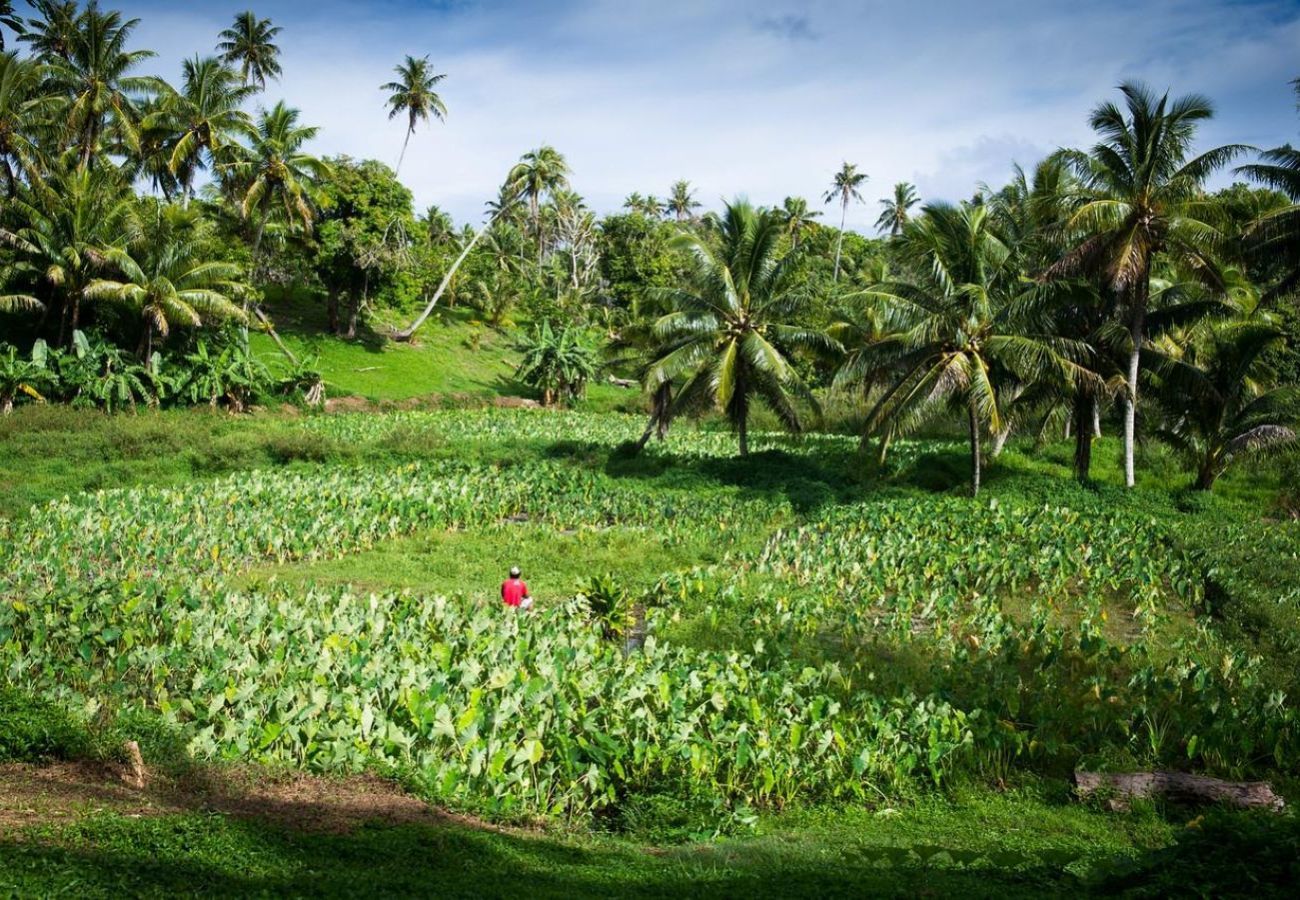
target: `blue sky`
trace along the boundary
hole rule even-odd
[[[865,205],[850,209],[850,226],[868,231],[894,181],[913,180],[923,198],[961,199],[980,181],[1005,181],[1013,160],[1029,165],[1060,145],[1088,145],[1087,112],[1123,79],[1140,78],[1159,89],[1207,94],[1219,112],[1203,132],[1204,145],[1234,141],[1269,147],[1298,138],[1300,126],[1288,80],[1300,76],[1300,3],[1271,0],[1110,0],[846,2],[830,0],[520,2],[460,0],[393,0],[346,2],[104,0],[141,20],[139,43],[161,50],[156,69],[174,79],[182,56],[211,50],[217,32],[248,5],[282,25],[284,79],[268,87],[267,100],[286,99],[322,128],[317,150],[396,161],[404,125],[386,120],[380,86],[405,54],[427,55],[448,76],[441,91],[450,116],[416,133],[401,174],[421,204],[438,203],[460,219],[477,218],[511,163],[525,150],[550,142],[569,157],[575,187],[601,212],[616,208],[629,191],[664,195],[673,179],[688,178],[708,206],[740,193],[767,204],[794,193],[816,200],[842,160],[854,161],[869,174]]]

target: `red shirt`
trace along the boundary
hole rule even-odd
[[[501,594],[503,602],[507,605],[517,607],[521,605],[522,599],[529,596],[527,585],[521,578],[510,578],[502,583]]]

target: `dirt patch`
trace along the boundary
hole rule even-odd
[[[371,410],[375,407],[370,401],[363,397],[351,396],[343,396],[328,398],[324,404],[325,411],[329,413],[358,412]]]
[[[151,774],[142,790],[128,786],[124,766],[104,763],[59,763],[39,766],[20,764],[0,765],[0,834],[30,826],[71,821],[81,816],[102,811],[137,817],[191,811],[213,812],[314,832],[347,833],[369,822],[390,825],[450,822],[488,828],[482,823],[446,813],[405,792],[392,782],[370,775],[329,778],[291,771],[275,772],[250,766],[201,768],[175,778]]]

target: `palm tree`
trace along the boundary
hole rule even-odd
[[[232,184],[241,195],[240,210],[245,221],[256,221],[251,274],[254,279],[258,270],[258,256],[266,226],[275,212],[280,212],[287,223],[309,227],[314,219],[309,189],[313,180],[326,177],[330,171],[327,163],[303,151],[304,145],[316,136],[319,128],[299,125],[300,112],[281,101],[269,111],[263,110],[249,139],[249,147],[239,147],[237,155],[225,166]]]
[[[71,341],[79,326],[84,289],[104,264],[107,250],[121,239],[120,227],[134,198],[116,169],[106,167],[93,170],[54,171],[32,185],[24,186],[10,203],[15,220],[23,224],[11,229],[0,225],[0,242],[14,249],[19,264],[38,280],[40,291],[58,301],[61,309],[60,344]]]
[[[868,414],[865,426],[869,433],[887,427],[890,434],[903,433],[921,422],[941,401],[954,400],[964,409],[968,422],[973,496],[981,486],[981,434],[1002,429],[998,387],[1010,380],[1024,385],[1046,380],[1068,383],[1094,379],[1078,362],[1087,350],[1077,343],[1034,332],[1031,324],[1043,303],[1024,289],[1012,250],[994,230],[987,205],[927,205],[922,217],[909,223],[899,237],[900,253],[915,268],[916,282],[885,282],[861,294],[867,301],[883,305],[886,329],[894,335],[862,350],[855,363],[865,373],[887,367],[901,373]]]
[[[0,26],[9,28],[17,36],[21,36],[25,30],[23,20],[15,14],[12,0],[0,0]],[[3,30],[0,30],[0,53],[5,52],[5,43]]]
[[[791,395],[799,395],[815,407],[815,401],[799,377],[790,358],[795,350],[832,351],[837,345],[826,335],[793,323],[803,321],[811,298],[806,281],[798,275],[796,250],[777,256],[783,224],[775,214],[739,200],[728,205],[721,220],[718,247],[697,235],[683,232],[674,243],[691,253],[694,264],[687,282],[679,289],[659,293],[675,310],[657,320],[654,327],[662,348],[648,369],[645,388],[653,394],[663,385],[680,378],[684,380],[674,402],[675,411],[710,403],[722,411],[738,434],[740,455],[748,455],[748,417],[754,401],[760,398],[790,430],[799,431],[802,422]]]
[[[77,22],[80,10],[79,0],[30,0],[30,5],[38,15],[34,18],[29,18],[23,22],[14,16],[11,26],[18,35],[20,41],[28,44],[34,57],[42,61],[70,58],[71,49],[78,26]]]
[[[1164,255],[1209,284],[1222,285],[1222,278],[1211,255],[1220,236],[1210,222],[1214,209],[1201,190],[1208,175],[1248,148],[1240,145],[1220,146],[1188,159],[1198,124],[1214,115],[1207,98],[1191,95],[1170,101],[1167,94],[1158,98],[1140,83],[1125,83],[1119,88],[1125,99],[1125,110],[1108,101],[1095,108],[1089,122],[1100,139],[1090,153],[1066,153],[1081,184],[1067,227],[1088,235],[1050,271],[1059,275],[1091,274],[1100,277],[1107,287],[1119,294],[1128,313],[1129,355],[1126,376],[1124,431],[1125,483],[1131,488],[1135,484],[1134,447],[1140,359],[1146,336],[1146,319],[1153,261]]]
[[[111,130],[118,142],[128,150],[138,149],[138,126],[141,118],[136,105],[138,101],[162,90],[162,81],[154,77],[131,74],[146,60],[156,55],[152,50],[126,50],[127,43],[139,19],[124,20],[117,11],[103,12],[93,2],[77,16],[66,54],[45,58],[49,91],[63,96],[62,123],[71,145],[78,149],[80,166],[87,169],[101,148],[105,134]]]
[[[1157,401],[1164,411],[1167,424],[1158,433],[1197,464],[1196,489],[1208,491],[1235,458],[1276,448],[1296,440],[1295,427],[1300,418],[1300,389],[1296,385],[1268,388],[1263,385],[1264,354],[1283,341],[1283,334],[1271,325],[1248,321],[1213,327],[1201,341],[1194,342],[1182,356],[1151,350]]]
[[[0,53],[0,177],[4,181],[5,195],[12,196],[17,189],[19,177],[30,181],[36,177],[41,164],[42,148],[37,136],[39,121],[49,109],[54,98],[41,90],[39,66],[12,53]]]
[[[787,233],[791,239],[792,247],[798,247],[802,235],[814,226],[814,219],[822,215],[820,211],[811,211],[807,199],[800,197],[786,197],[781,208],[777,213],[783,221]]]
[[[835,175],[831,187],[824,195],[824,202],[839,201],[842,211],[840,228],[837,240],[833,277],[833,281],[837,281],[840,263],[844,228],[846,220],[847,208],[851,200],[863,201],[859,188],[868,180],[867,174],[857,172],[857,166],[846,161]]]
[[[1290,205],[1266,213],[1253,222],[1246,233],[1249,251],[1259,259],[1281,262],[1284,274],[1266,293],[1265,300],[1288,295],[1300,288],[1300,151],[1287,145],[1261,153],[1261,163],[1240,167],[1236,171],[1285,194],[1290,201]],[[1292,81],[1300,107],[1300,77]]]
[[[665,205],[667,210],[673,214],[678,222],[685,222],[694,218],[694,210],[700,208],[701,204],[695,200],[689,181],[679,180],[672,184],[669,199]]]
[[[120,278],[98,278],[87,285],[82,294],[90,300],[108,300],[126,308],[142,318],[144,325],[140,348],[141,358],[150,358],[154,335],[165,339],[174,325],[197,327],[214,319],[245,320],[245,316],[231,298],[243,294],[247,288],[238,280],[241,273],[239,266],[206,258],[202,249],[211,239],[211,227],[195,210],[155,203],[150,211],[130,217],[126,248],[108,248],[105,261],[120,273]]]
[[[159,111],[145,121],[147,126],[157,125],[174,133],[175,141],[168,160],[168,168],[185,191],[187,200],[192,194],[195,172],[209,166],[214,166],[237,137],[250,137],[253,130],[252,120],[240,106],[256,89],[242,83],[234,72],[216,58],[195,58],[184,60],[182,68],[182,85],[180,91],[169,91]]]
[[[264,89],[268,77],[278,79],[282,73],[279,61],[280,48],[272,41],[284,29],[273,25],[270,19],[260,19],[250,10],[237,15],[231,27],[222,31],[216,48],[222,55],[222,61],[232,66],[237,66],[246,85],[257,83],[259,89]]]
[[[897,237],[909,221],[909,210],[920,202],[914,185],[907,182],[900,182],[895,185],[893,198],[879,200],[882,211],[876,222],[876,227],[881,233],[888,232],[891,237]]]
[[[387,103],[390,109],[389,116],[390,120],[403,113],[407,116],[408,126],[395,173],[399,173],[409,141],[419,122],[427,122],[431,116],[443,122],[447,111],[440,96],[433,90],[447,75],[432,72],[427,55],[419,60],[408,55],[404,63],[394,68],[399,78],[384,85],[380,88],[390,93]]]
[[[515,197],[527,197],[530,218],[538,244],[538,261],[540,265],[544,252],[543,234],[540,221],[540,198],[545,194],[567,186],[570,170],[564,157],[553,147],[545,145],[537,149],[525,153],[508,174],[506,181]]]

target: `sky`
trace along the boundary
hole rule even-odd
[[[665,196],[674,180],[688,179],[708,209],[739,195],[761,204],[779,204],[786,195],[806,196],[834,222],[840,212],[820,199],[843,160],[869,174],[864,203],[849,207],[848,226],[868,233],[895,181],[911,181],[924,200],[969,198],[979,182],[1002,184],[1016,161],[1029,167],[1058,146],[1089,146],[1088,112],[1123,80],[1141,79],[1157,90],[1208,95],[1218,115],[1201,130],[1203,147],[1235,141],[1267,148],[1298,140],[1300,121],[1289,81],[1300,75],[1300,2],[1293,0],[1086,0],[1023,2],[1004,0],[748,0],[615,0],[515,2],[504,0],[237,0],[102,0],[140,20],[136,44],[159,50],[149,69],[176,81],[182,57],[211,52],[218,32],[247,6],[281,26],[283,79],[267,85],[266,106],[283,97],[321,130],[314,150],[396,163],[406,124],[388,120],[382,86],[405,55],[429,56],[436,71],[448,74],[439,89],[449,115],[416,131],[401,172],[420,209],[435,203],[462,221],[478,221],[508,169],[523,152],[549,142],[571,163],[573,185],[599,213],[616,210],[630,191]]]

